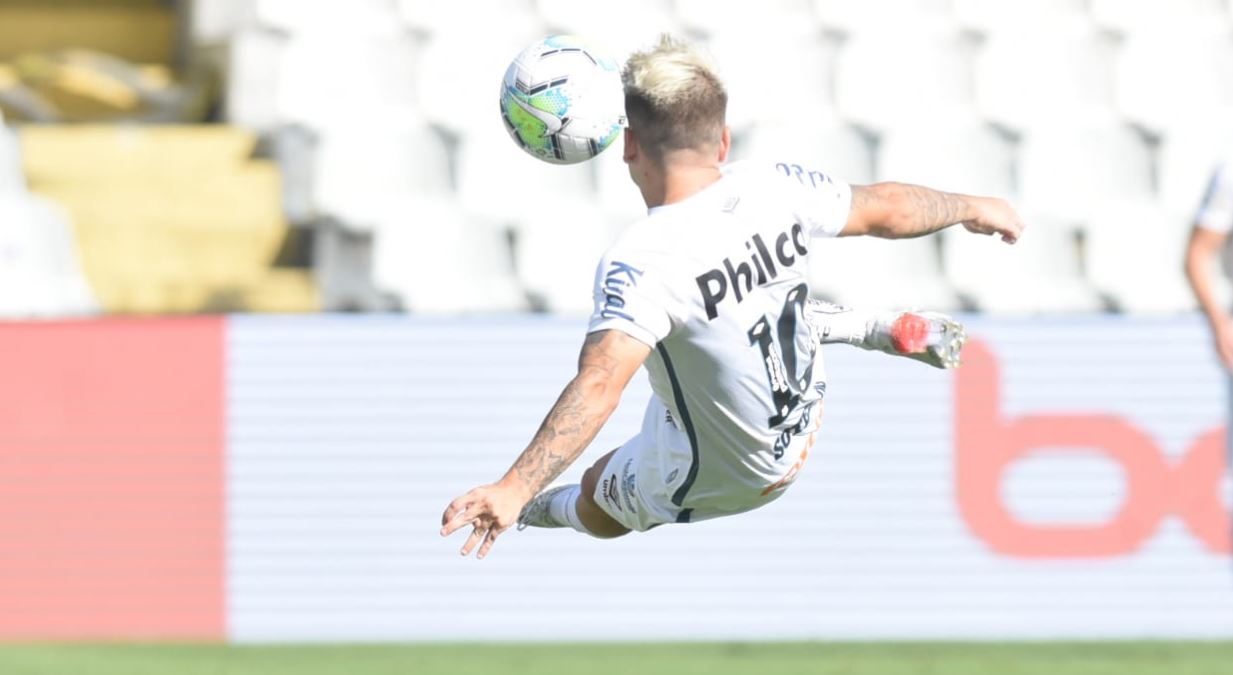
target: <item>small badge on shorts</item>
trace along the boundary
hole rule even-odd
[[[619,511],[623,511],[618,494],[618,483],[616,474],[614,472],[610,477],[603,480],[602,485],[602,493],[606,502],[615,508]]]
[[[679,474],[679,469],[673,469],[666,478],[665,483],[670,484],[676,479]]]
[[[636,473],[631,471],[631,468],[634,460],[630,459],[626,463],[623,470],[622,485],[622,491],[625,504],[631,512],[636,513],[637,511],[633,498],[633,494],[636,482]]]

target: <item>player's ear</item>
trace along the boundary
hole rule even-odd
[[[721,163],[726,162],[729,154],[731,143],[730,127],[724,126],[721,137],[721,140],[719,150],[719,162]]]
[[[637,157],[639,150],[636,137],[629,127],[625,127],[623,137],[624,141],[623,148],[623,159],[626,164],[633,162]]]

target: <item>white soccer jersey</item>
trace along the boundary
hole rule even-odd
[[[1217,168],[1212,177],[1196,218],[1196,222],[1201,228],[1227,233],[1233,230],[1233,162],[1223,164]]]
[[[595,310],[588,330],[620,330],[654,348],[646,364],[657,400],[650,407],[667,406],[670,422],[687,434],[690,455],[685,465],[664,466],[662,476],[680,522],[749,510],[774,498],[773,489],[789,480],[808,445],[794,440],[814,433],[819,423],[818,404],[825,388],[823,366],[805,319],[810,238],[836,236],[847,222],[851,199],[850,186],[796,165],[741,162],[726,166],[721,179],[684,201],[652,209],[647,217],[628,228],[599,263],[595,284]]]
[[[1217,167],[1213,174],[1195,219],[1196,225],[1201,228],[1227,234],[1233,231],[1233,160],[1229,160]],[[1227,277],[1233,280],[1233,236],[1226,240],[1221,261],[1221,265]]]

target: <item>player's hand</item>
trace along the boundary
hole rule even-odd
[[[1016,211],[1005,200],[994,198],[984,198],[980,200],[977,218],[963,222],[963,226],[970,232],[987,235],[1000,235],[1003,241],[1009,244],[1014,244],[1019,238],[1026,226]]]
[[[528,499],[521,491],[498,484],[491,484],[475,488],[452,501],[443,514],[441,536],[447,536],[468,525],[472,526],[472,532],[461,548],[461,555],[466,556],[479,545],[477,558],[481,559],[486,556],[500,534],[515,524]]]

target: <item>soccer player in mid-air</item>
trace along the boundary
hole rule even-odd
[[[740,162],[725,166],[731,138],[725,124],[726,91],[707,58],[697,48],[665,36],[656,47],[630,56],[623,73],[628,121],[623,157],[650,213],[628,228],[600,261],[595,282],[596,303],[576,371],[531,441],[500,481],[474,488],[450,503],[442,518],[442,536],[472,526],[461,552],[485,557],[500,534],[513,525],[571,528],[596,537],[611,538],[669,523],[685,523],[748,511],[775,500],[798,475],[818,428],[825,383],[819,343],[844,342],[916,358],[940,367],[955,366],[963,337],[960,327],[943,315],[847,312],[810,301],[806,268],[814,237],[870,235],[887,238],[919,237],[955,224],[1014,243],[1024,228],[1017,213],[1003,200],[946,193],[907,184],[849,185],[799,165]],[[632,375],[645,363],[653,391],[639,434],[586,469],[581,483],[544,489],[579,457],[615,408]]]

